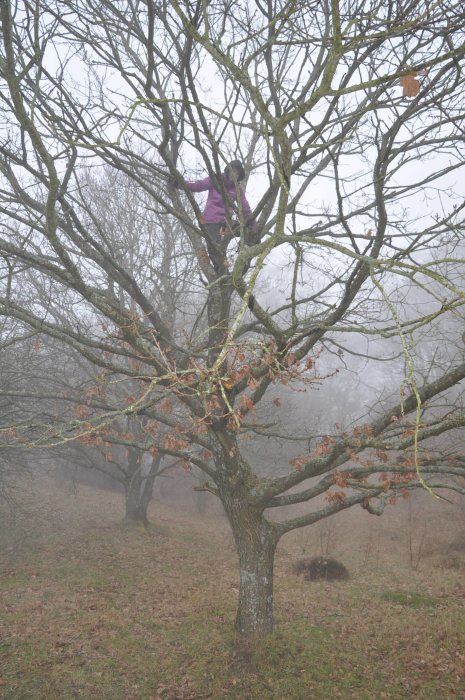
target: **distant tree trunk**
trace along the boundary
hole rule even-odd
[[[195,501],[198,513],[202,516],[204,516],[206,512],[207,498],[207,492],[203,490],[199,491],[195,491]]]
[[[147,513],[147,507],[144,507],[140,497],[142,484],[144,478],[138,473],[132,477],[127,486],[126,491],[126,507],[125,520],[129,522],[140,523],[145,526],[148,524]]]
[[[158,454],[156,457],[152,457],[151,465],[147,474],[141,487],[141,494],[140,498],[141,508],[144,510],[146,522],[147,520],[147,509],[152,499],[155,480],[159,473],[159,469],[162,457]]]
[[[148,524],[147,509],[152,497],[154,481],[158,473],[161,459],[159,456],[153,458],[148,473],[144,475],[141,464],[143,453],[135,448],[129,448],[128,453],[128,479],[126,485],[126,509],[125,520],[129,522],[140,523],[146,527]]]
[[[227,500],[224,504],[232,529],[239,558],[240,572],[239,601],[235,625],[236,631],[242,639],[251,640],[265,636],[273,630],[273,571],[276,546],[279,538],[275,526],[263,517],[262,511],[251,507],[245,498],[232,501]]]

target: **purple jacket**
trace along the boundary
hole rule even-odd
[[[190,191],[197,192],[208,191],[208,196],[203,215],[205,223],[222,223],[226,221],[225,205],[221,193],[216,188],[210,176],[204,179],[195,181],[191,181],[186,183]],[[236,189],[235,184],[225,177],[223,180],[226,192],[231,202],[236,202]],[[242,213],[247,219],[251,214],[251,208],[242,189],[239,188],[241,201]],[[235,208],[229,206],[229,215],[234,214]]]

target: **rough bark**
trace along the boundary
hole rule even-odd
[[[208,356],[210,366],[213,365],[222,347],[228,332],[228,325],[230,313],[232,289],[230,281],[225,274],[210,288],[210,295],[208,301],[207,311],[209,328],[208,333],[209,334],[208,341],[209,347]]]
[[[259,510],[254,509],[241,499],[235,499],[224,504],[232,529],[239,558],[240,574],[239,599],[235,625],[236,632],[242,639],[251,639],[263,637],[273,631],[273,576],[274,556],[278,538],[275,526],[263,517],[263,513]]]
[[[146,480],[140,474],[136,474],[129,482],[126,492],[126,505],[125,520],[129,522],[142,523],[144,526],[148,524],[147,511],[147,504],[142,502],[141,497],[142,481]]]

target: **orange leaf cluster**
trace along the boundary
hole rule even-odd
[[[147,422],[146,426],[145,426],[147,431],[153,435],[157,434],[159,430],[159,426],[160,427],[158,422],[150,418]]]
[[[184,440],[180,439],[173,435],[167,434],[164,438],[164,447],[168,449],[177,450],[184,450],[189,444]]]
[[[255,414],[256,408],[254,403],[250,398],[243,395],[242,397],[241,395],[241,402],[243,406],[244,410],[245,410],[254,414]]]
[[[396,473],[392,474],[391,478],[391,482],[397,484],[408,483],[417,479],[416,474],[415,472],[409,472],[407,473]]]
[[[420,84],[416,77],[416,73],[413,73],[408,75],[400,77],[400,84],[403,89],[403,96],[408,97],[415,97],[419,93],[420,89]]]
[[[80,436],[79,440],[82,444],[92,446],[98,446],[102,444],[103,440],[101,436],[97,433],[91,433]]]
[[[369,424],[362,424],[364,425],[357,426],[354,428],[352,432],[354,436],[362,436],[371,437],[373,433],[372,428]]]
[[[228,429],[234,432],[236,432],[240,427],[242,423],[242,420],[243,416],[239,413],[237,411],[233,411],[233,412],[228,419],[227,424]]]
[[[173,407],[173,404],[170,398],[166,398],[161,401],[159,405],[161,410],[167,413],[171,412]]]
[[[342,503],[346,500],[346,496],[344,492],[335,491],[337,492],[328,492],[325,496],[325,500],[330,503]]]
[[[196,435],[204,435],[208,433],[208,427],[206,423],[203,419],[193,419],[191,422],[191,431],[195,432]]]
[[[403,97],[414,97],[418,95],[420,91],[420,83],[418,79],[417,80],[417,75],[426,75],[426,70],[419,71],[419,73],[412,69],[411,68],[411,72],[405,75],[400,77],[400,84],[403,89]],[[407,69],[411,66],[405,65],[401,67]]]
[[[97,384],[98,385],[94,385],[87,388],[86,389],[84,393],[87,399],[91,399],[94,397],[102,397],[104,394],[104,387],[100,384],[101,385]]]
[[[139,438],[134,434],[136,433],[129,431],[125,431],[125,432],[121,431],[116,433],[116,437],[118,437],[122,440],[123,440],[130,442],[135,441]]]
[[[77,418],[83,418],[87,416],[88,414],[88,408],[84,405],[80,405],[76,407],[75,406],[74,413]]]
[[[301,471],[303,467],[306,463],[308,461],[308,457],[304,456],[300,456],[289,460],[289,464],[294,467],[297,471]]]
[[[350,477],[351,477],[351,473],[350,472],[346,472],[336,471],[333,476],[333,483],[341,488],[347,488],[348,484],[347,482]]]
[[[387,463],[388,459],[387,453],[384,451],[379,449],[377,450],[376,451],[376,455],[378,458],[382,463]]]
[[[311,454],[311,458],[324,456],[329,453],[330,449],[335,442],[335,439],[329,436],[324,436],[320,444],[319,444]]]

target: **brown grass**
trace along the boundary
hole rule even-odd
[[[4,700],[70,700],[77,698],[104,700],[164,700],[225,697],[252,700],[308,698],[406,699],[460,698],[465,691],[465,584],[461,564],[465,554],[454,549],[455,567],[443,568],[448,542],[459,536],[459,528],[451,527],[454,515],[451,510],[431,511],[428,545],[416,570],[409,560],[413,533],[407,538],[403,511],[393,511],[383,520],[350,513],[327,524],[340,534],[322,539],[319,529],[292,533],[281,542],[277,553],[275,598],[277,631],[260,645],[247,668],[234,659],[232,630],[237,596],[237,562],[226,520],[211,516],[205,518],[156,505],[150,514],[155,527],[147,531],[122,526],[122,497],[81,487],[76,494],[46,482],[33,484],[34,490],[15,523],[4,513],[1,523],[0,593],[2,604],[0,654],[0,697]],[[331,553],[349,568],[351,579],[344,582],[307,582],[292,573],[293,564],[301,556],[321,555],[321,543],[332,541]]]

